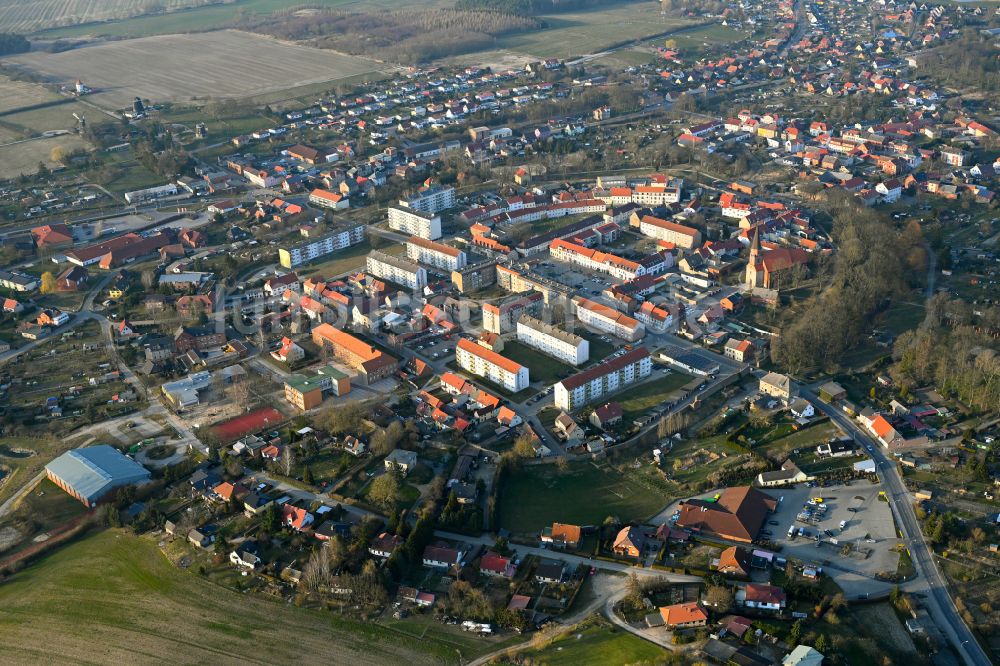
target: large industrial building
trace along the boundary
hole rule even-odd
[[[48,478],[66,492],[80,501],[89,508],[110,497],[118,488],[143,483],[150,479],[150,472],[133,460],[107,444],[72,450],[56,458],[45,467]]]

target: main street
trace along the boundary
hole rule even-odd
[[[946,583],[937,566],[934,555],[922,532],[913,507],[913,500],[906,488],[895,461],[885,453],[880,444],[872,439],[858,424],[841,411],[819,399],[812,388],[802,387],[799,393],[826,415],[840,428],[854,437],[855,441],[865,446],[876,463],[878,472],[884,486],[900,531],[910,553],[917,575],[915,579],[903,586],[906,591],[920,596],[934,622],[947,637],[958,654],[965,663],[975,666],[988,666],[992,662],[962,618],[951,596]]]

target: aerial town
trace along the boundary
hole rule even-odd
[[[53,20],[38,1],[0,4],[0,247],[0,614],[6,663],[115,663],[705,664],[753,666],[984,665],[1000,662],[1000,41],[1000,8],[989,2],[666,0],[470,0],[290,8],[276,0],[94,10]]]

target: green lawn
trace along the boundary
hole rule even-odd
[[[606,342],[600,339],[600,335],[591,332],[587,330],[581,325],[572,332],[587,340],[589,344],[589,358],[591,364],[601,361],[614,352],[615,348],[614,344],[610,342]]]
[[[326,260],[297,267],[296,270],[300,277],[313,276],[329,278],[364,268],[366,255],[374,249],[367,240],[338,252],[329,255]],[[390,244],[383,241],[378,249],[383,252],[393,255],[398,255],[405,252],[405,246],[401,244]]]
[[[540,650],[533,650],[527,653],[533,663],[548,666],[574,666],[647,663],[654,663],[665,655],[665,650],[637,637],[613,627],[604,619],[595,619],[582,626],[574,627],[567,633]]]
[[[881,316],[879,326],[893,334],[898,335],[908,330],[915,329],[925,318],[925,309],[923,303],[896,302]]]
[[[66,655],[98,655],[102,663],[137,663],[169,657],[173,663],[241,662],[282,663],[317,660],[335,664],[383,663],[388,664],[457,663],[458,657],[452,645],[430,635],[420,641],[404,640],[393,630],[255,595],[240,593],[201,579],[196,573],[177,569],[160,553],[152,539],[134,537],[121,530],[109,530],[93,534],[59,550],[12,577],[0,589],[0,631],[4,636],[4,661],[8,663],[54,663],[66,661]],[[463,646],[463,657],[475,657],[475,648]],[[491,648],[484,642],[483,652]]]
[[[827,421],[819,424],[813,425],[791,433],[785,436],[770,440],[765,444],[755,447],[762,455],[765,451],[769,456],[775,459],[780,459],[787,456],[793,450],[799,448],[806,448],[812,450],[818,445],[827,441],[832,437],[840,435],[840,431],[831,422]]]
[[[534,534],[553,522],[587,525],[599,524],[609,515],[618,516],[622,521],[644,520],[663,508],[668,498],[633,483],[624,475],[607,466],[599,467],[589,462],[570,464],[563,474],[552,466],[527,466],[511,472],[500,493],[499,521],[501,526],[519,534]]]
[[[658,405],[668,401],[676,391],[691,382],[693,378],[689,375],[676,371],[671,372],[651,380],[613,396],[612,399],[622,405],[624,412],[623,421],[627,423]],[[654,374],[660,374],[657,370]]]
[[[574,372],[574,368],[543,353],[516,341],[505,343],[502,355],[529,368],[531,382],[541,382],[546,385],[554,383],[563,377]]]

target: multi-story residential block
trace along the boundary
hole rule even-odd
[[[587,362],[589,358],[589,342],[582,337],[566,331],[528,315],[521,315],[516,324],[517,340],[561,361],[575,366]]]
[[[583,406],[603,399],[607,396],[650,375],[652,366],[648,349],[640,347],[616,358],[611,359],[578,373],[555,384],[554,395],[554,402],[557,407],[566,411],[575,411]]]
[[[347,209],[350,205],[349,199],[342,194],[317,188],[310,193],[309,199],[309,203],[315,206],[337,210]]]
[[[569,297],[571,293],[568,287],[555,281],[533,273],[526,268],[511,266],[497,265],[497,283],[503,288],[511,292],[520,293],[533,290],[537,291],[543,295],[543,299],[546,304],[558,302]]]
[[[528,387],[529,383],[529,369],[487,348],[463,338],[458,341],[456,348],[456,359],[460,367],[475,375],[485,378],[511,392],[518,392]]]
[[[378,251],[373,251],[366,257],[366,271],[374,276],[414,289],[418,289],[427,285],[427,270],[417,264],[408,260]]]
[[[582,323],[594,329],[608,333],[627,341],[636,341],[645,336],[645,326],[637,320],[603,304],[579,296],[574,301],[577,317]]]
[[[330,349],[335,357],[351,367],[359,370],[362,378],[367,383],[371,383],[389,376],[395,370],[397,363],[396,359],[364,341],[334,327],[329,324],[322,324],[312,329],[312,340],[318,347]]]
[[[574,264],[592,270],[603,272],[621,280],[631,280],[640,275],[646,274],[645,268],[639,263],[568,241],[559,239],[551,241],[550,252],[554,259]]]
[[[524,295],[520,295],[508,298],[496,304],[490,303],[483,304],[482,308],[483,318],[483,327],[486,331],[498,334],[508,333],[515,330],[516,323],[523,314],[534,315],[539,313],[544,303],[544,299],[541,293],[532,291]]]
[[[407,255],[411,260],[434,266],[441,269],[456,270],[466,266],[467,260],[465,252],[454,247],[433,241],[414,235],[407,242]]]
[[[388,222],[391,229],[430,240],[435,240],[441,237],[441,217],[437,215],[417,210],[394,206],[390,206],[388,210]]]
[[[446,186],[435,185],[430,187],[423,188],[415,195],[399,202],[402,207],[433,214],[454,206],[456,197],[454,188]]]
[[[940,150],[941,161],[950,166],[961,167],[965,165],[968,159],[969,154],[967,152],[957,148],[945,147]]]
[[[492,260],[473,265],[468,265],[458,270],[452,270],[451,279],[454,286],[463,294],[477,291],[497,283],[497,262]]]
[[[701,246],[701,233],[696,229],[648,215],[644,215],[639,222],[639,232],[647,236],[673,243],[679,247],[689,249]]]
[[[279,264],[286,268],[293,268],[321,257],[365,241],[364,225],[352,222],[341,226],[333,231],[315,239],[310,239],[287,247],[279,248]]]

